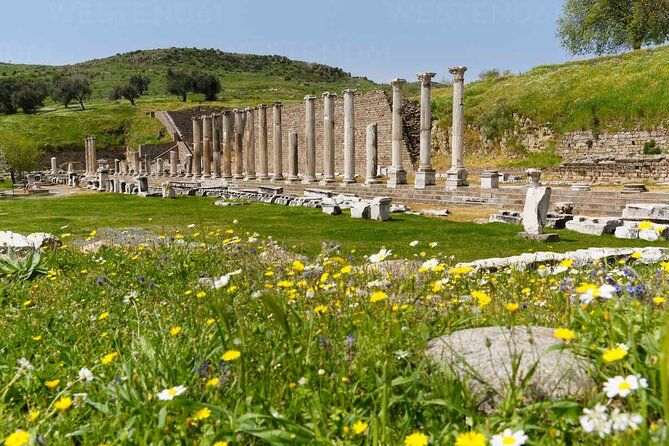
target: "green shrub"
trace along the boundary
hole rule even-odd
[[[656,145],[656,141],[654,140],[648,140],[644,145],[643,150],[643,154],[646,155],[655,155],[660,154],[663,152],[661,148]]]

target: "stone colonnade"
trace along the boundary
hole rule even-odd
[[[268,153],[268,105],[262,105],[192,118],[193,130],[192,153],[187,155],[179,171],[178,151],[169,152],[169,176],[184,175],[195,180],[214,178],[245,180],[270,180],[269,159],[273,165],[271,180],[293,182],[299,181],[298,171],[302,173],[301,181],[305,184],[316,183],[316,96],[304,96],[305,124],[305,142],[298,141],[298,135],[291,130],[288,141],[288,172],[284,172],[282,137],[282,102],[272,103],[272,154]],[[448,70],[453,76],[453,100],[452,165],[447,174],[446,188],[466,186],[467,171],[464,167],[464,75],[467,67],[453,67]],[[420,137],[420,163],[416,172],[414,186],[417,190],[435,186],[436,174],[431,161],[432,118],[431,109],[431,83],[435,73],[426,72],[417,75],[421,88]],[[392,89],[392,162],[388,170],[388,188],[394,188],[407,183],[407,172],[402,164],[403,127],[402,116],[404,78],[390,81]],[[323,95],[323,166],[321,184],[335,183],[335,125],[334,104],[336,93],[326,91]],[[345,89],[344,94],[343,141],[344,167],[342,187],[355,182],[355,89]],[[378,163],[377,143],[378,137],[376,124],[372,123],[366,129],[366,143],[365,184],[376,184]],[[95,172],[95,138],[86,138],[86,172]],[[132,169],[136,175],[141,171],[140,154],[133,152]],[[304,146],[306,164],[300,171],[298,152],[300,144]],[[158,175],[166,174],[168,170],[158,167]]]

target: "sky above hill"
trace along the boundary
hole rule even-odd
[[[0,29],[0,61],[57,65],[74,63],[139,49],[179,47],[216,48],[231,52],[284,55],[290,58],[340,67],[353,74],[384,83],[397,77],[415,80],[416,72],[435,71],[437,80],[449,78],[448,67],[456,65],[469,66],[468,80],[474,80],[482,70],[491,68],[508,69],[515,73],[525,71],[537,65],[563,62],[572,58],[560,47],[555,31],[563,0],[266,0],[32,0],[7,2],[3,7],[4,24]]]

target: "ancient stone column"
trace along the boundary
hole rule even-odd
[[[56,157],[51,157],[51,173],[52,175],[56,175],[58,172],[57,161]]]
[[[96,138],[93,136],[89,138],[90,144],[90,152],[91,172],[92,174],[96,173],[98,168],[97,163]]]
[[[234,133],[236,158],[235,163],[235,172],[233,178],[238,179],[243,179],[244,177],[243,173],[244,163],[243,153],[244,121],[244,111],[240,109],[234,109],[233,111],[235,115],[235,124]]]
[[[68,162],[67,173],[69,174],[74,172],[74,167],[72,162]]]
[[[289,143],[288,166],[288,177],[285,183],[292,183],[301,181],[298,175],[298,136],[297,132],[290,132],[289,135]]]
[[[245,180],[256,180],[255,145],[255,109],[250,107],[245,109],[246,115],[246,125],[248,133],[248,138],[246,162],[246,173]]]
[[[467,186],[467,171],[464,167],[464,77],[467,67],[453,67],[448,70],[453,76],[453,103],[452,126],[452,140],[451,144],[452,156],[452,166],[447,173],[447,178],[446,187],[450,189]]]
[[[407,183],[406,176],[406,172],[403,168],[402,163],[402,153],[403,131],[402,116],[401,112],[403,99],[403,85],[407,82],[403,79],[395,79],[390,82],[393,90],[392,113],[392,164],[389,169],[387,186],[390,188],[396,188],[398,185]]]
[[[156,161],[156,175],[159,176],[164,176],[164,161],[162,158],[158,158]]]
[[[335,182],[335,127],[334,104],[336,96],[336,93],[328,92],[323,93],[324,113],[324,171],[321,183],[324,184]]]
[[[267,123],[267,105],[263,104],[258,106],[259,129],[259,173],[258,180],[269,180],[268,169],[268,155],[267,146],[268,142]]]
[[[115,166],[114,171],[114,175],[120,175],[121,166],[121,162],[119,159],[115,159],[114,162]]]
[[[135,175],[139,175],[141,170],[141,164],[139,151],[134,151],[132,154],[133,160],[132,158],[133,164],[133,174]]]
[[[343,183],[355,183],[355,98],[356,89],[346,89],[343,91],[344,97],[344,174]]]
[[[232,149],[233,127],[233,116],[231,111],[227,110],[222,112],[223,148],[223,173],[222,175],[223,179],[228,180],[232,179]]]
[[[303,182],[307,184],[313,183],[317,181],[316,176],[316,133],[315,110],[315,106],[316,96],[308,95],[304,97],[305,102],[306,146],[306,170]]]
[[[177,163],[178,165],[178,151],[173,149],[169,152],[170,158],[170,176],[175,178],[178,174]]]
[[[188,154],[186,155],[185,168],[185,173],[186,177],[190,177],[192,175],[193,161],[193,156],[192,154]]]
[[[202,173],[201,168],[202,140],[202,121],[200,117],[192,117],[193,129],[193,156],[192,175],[193,179],[199,179]]]
[[[272,181],[279,181],[284,179],[283,175],[282,156],[282,118],[281,114],[282,110],[282,102],[275,102],[273,105],[273,127],[274,169]]]
[[[212,161],[213,165],[211,177],[214,178],[221,178],[221,119],[220,114],[212,114]]]
[[[372,123],[367,126],[366,131],[366,175],[365,184],[377,184],[380,182],[377,178],[378,156],[377,123]]]
[[[202,121],[203,125],[202,127],[203,139],[202,158],[203,168],[202,179],[206,179],[211,178],[211,171],[212,149],[212,119],[211,115],[207,115],[202,117]]]
[[[417,76],[421,83],[421,102],[420,123],[421,127],[420,138],[420,162],[418,171],[416,172],[414,188],[418,189],[424,189],[429,186],[434,186],[436,183],[436,173],[432,166],[431,159],[431,137],[432,125],[431,102],[431,80],[437,73],[419,73]]]
[[[89,151],[90,151],[89,137],[84,138],[84,144],[85,148],[84,152],[85,158],[85,167],[84,171],[87,176],[90,171],[90,155]]]

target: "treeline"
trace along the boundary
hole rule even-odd
[[[44,106],[44,101],[50,96],[54,102],[63,104],[66,108],[75,102],[84,111],[86,102],[91,98],[93,92],[89,78],[85,74],[76,73],[71,75],[62,74],[53,78],[50,83],[40,80],[28,80],[10,77],[0,78],[0,112],[7,114],[16,114],[19,109],[28,114],[35,113],[37,109]],[[166,75],[166,84],[165,93],[178,96],[185,103],[189,93],[198,93],[204,95],[205,101],[215,101],[221,90],[221,84],[218,78],[213,74],[197,71],[179,71],[168,69]],[[138,98],[146,94],[151,81],[147,76],[133,75],[126,82],[116,85],[107,97],[111,100],[127,100],[134,106]]]

